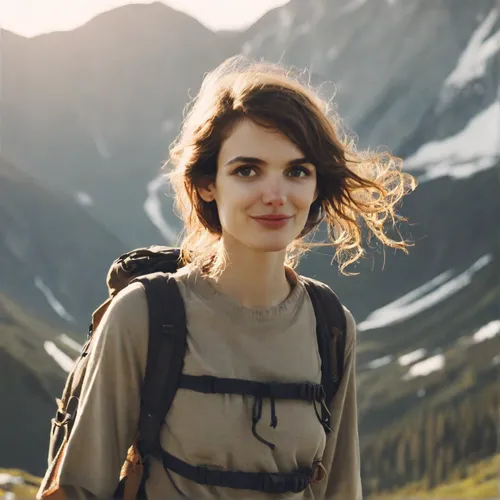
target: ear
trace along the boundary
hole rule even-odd
[[[215,184],[214,182],[210,182],[205,185],[199,186],[198,189],[198,193],[201,199],[206,202],[209,203],[215,200],[216,191],[215,188]]]

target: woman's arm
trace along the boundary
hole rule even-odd
[[[118,484],[120,471],[137,430],[140,402],[141,386],[145,370],[148,342],[148,314],[146,298],[143,289],[138,283],[124,290],[114,299],[95,332],[96,338],[90,356],[87,370],[82,389],[78,412],[72,432],[53,478],[46,486],[41,488],[37,498],[42,499],[96,498],[100,499],[111,498]]]

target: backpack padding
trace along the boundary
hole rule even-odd
[[[322,365],[322,383],[325,393],[325,401],[326,407],[322,408],[322,421],[326,430],[330,431],[330,414],[328,409],[343,377],[346,334],[346,317],[342,304],[334,292],[327,286],[309,278],[302,278],[310,297],[314,310],[316,318],[318,347]]]
[[[146,370],[143,388],[139,422],[139,435],[138,448],[144,460],[149,456],[161,457],[161,450],[159,436],[162,424],[175,396],[183,366],[186,347],[186,340],[187,332],[185,306],[175,279],[168,274],[156,273],[135,279],[143,285],[146,292],[149,311],[149,341]]]

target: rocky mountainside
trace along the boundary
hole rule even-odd
[[[21,467],[35,474],[42,474],[46,465],[49,423],[55,411],[55,397],[60,394],[67,373],[81,348],[90,314],[106,296],[105,275],[112,260],[124,251],[123,244],[72,200],[61,193],[50,192],[4,159],[0,158],[0,380],[0,398],[2,402],[0,421],[0,461],[4,467]]]
[[[0,277],[0,294],[7,294],[13,300],[23,305],[25,312],[59,328],[71,327],[82,329],[89,323],[89,314],[106,296],[105,277],[110,263],[125,250],[124,244],[64,193],[55,193],[44,188],[35,180],[0,157]]]
[[[111,261],[125,249],[174,240],[180,227],[158,173],[179,126],[185,102],[196,93],[203,74],[228,56],[237,53],[306,68],[328,98],[335,91],[334,101],[349,128],[358,135],[360,146],[386,146],[401,156],[421,184],[400,209],[410,222],[402,232],[416,243],[408,256],[370,247],[367,258],[353,269],[359,276],[340,277],[326,249],[311,252],[301,265],[302,272],[329,282],[356,316],[360,328],[358,361],[364,483],[368,493],[414,484],[420,489],[431,487],[469,464],[493,453],[497,445],[494,429],[499,346],[500,172],[500,106],[498,102],[500,58],[500,9],[495,0],[463,1],[458,9],[454,0],[294,0],[270,12],[244,32],[215,34],[194,20],[159,3],[126,6],[101,15],[77,30],[26,39],[4,31],[2,51],[2,154],[9,160],[0,162],[0,291],[6,302],[50,325],[54,344],[63,350],[65,328],[83,336],[90,312],[105,295],[104,276]],[[0,452],[0,465],[39,471],[38,459],[19,454],[12,460]],[[18,347],[25,341],[2,326],[0,338]],[[33,329],[22,326],[23,339],[33,339]],[[55,360],[42,351],[44,363]],[[439,454],[431,445],[442,442]],[[10,367],[18,358],[9,354]]]

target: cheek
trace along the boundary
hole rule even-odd
[[[228,217],[234,217],[236,213],[250,207],[261,200],[262,193],[257,186],[250,183],[236,182],[223,182],[218,188],[217,202],[220,210],[226,212]]]
[[[294,203],[297,207],[301,209],[308,210],[314,201],[316,197],[316,184],[311,182],[308,186],[302,186],[294,192]]]

